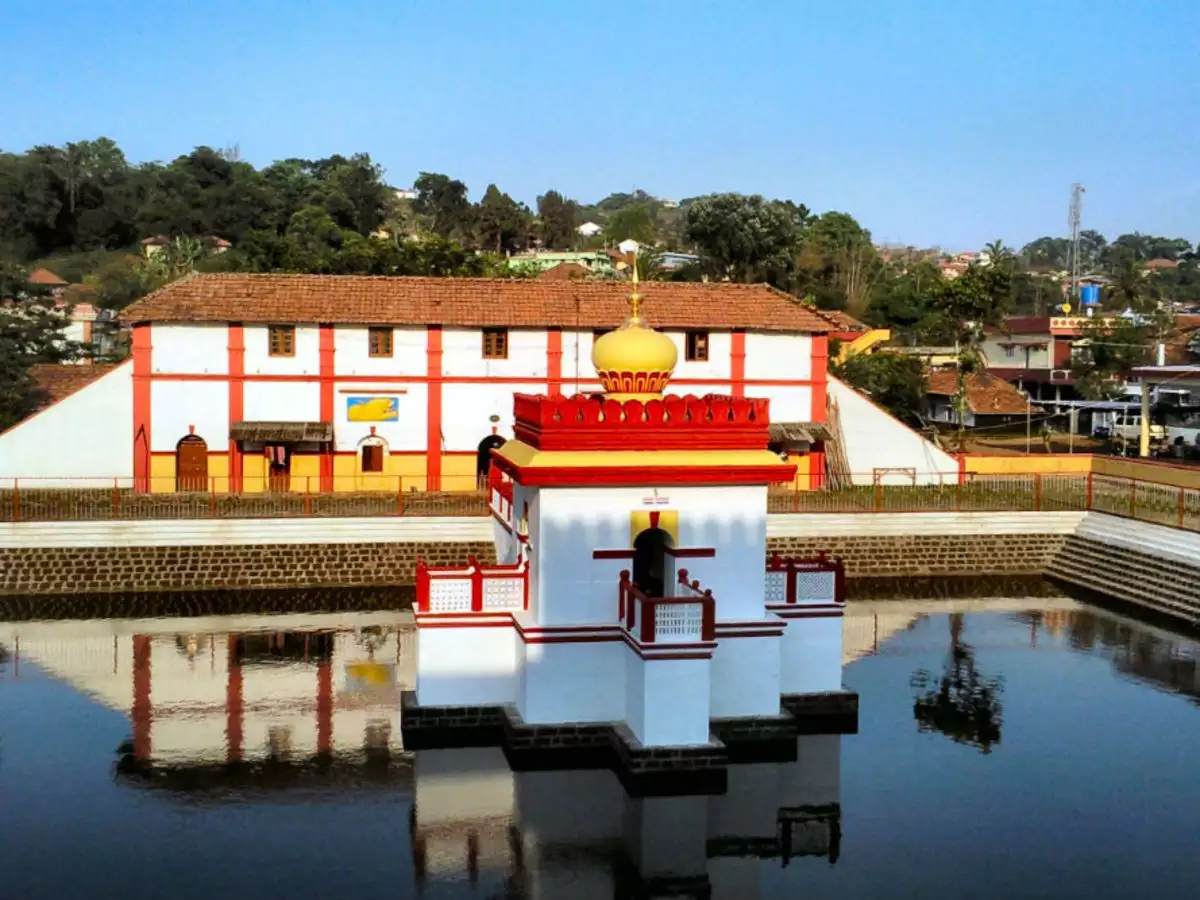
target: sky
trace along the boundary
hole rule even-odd
[[[0,0],[0,150],[106,136],[118,141],[131,161],[168,160],[198,145],[238,146],[244,159],[261,166],[279,158],[368,152],[396,186],[407,186],[422,171],[443,172],[466,182],[475,199],[492,183],[529,205],[550,188],[587,203],[634,187],[671,199],[723,191],[757,193],[851,213],[880,241],[970,250],[998,238],[1016,247],[1042,234],[1065,235],[1071,183],[1085,185],[1083,224],[1111,237],[1131,230],[1200,240],[1200,3],[1195,0],[668,0],[619,4],[532,0]]]

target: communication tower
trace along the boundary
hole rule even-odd
[[[1070,291],[1068,302],[1078,305],[1079,293],[1080,261],[1080,243],[1082,200],[1082,195],[1086,188],[1077,182],[1072,184],[1069,214],[1070,247],[1069,252]]]

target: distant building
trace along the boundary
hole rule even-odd
[[[616,269],[612,258],[606,250],[596,250],[594,251],[532,251],[511,255],[508,260],[509,267],[533,264],[542,271],[556,268],[565,264],[579,266],[589,274],[607,275],[615,273]]]
[[[627,239],[618,243],[617,248],[619,252],[626,255],[636,253],[641,245],[634,239]]]
[[[1040,409],[1032,405],[1027,395],[999,377],[985,373],[971,373],[966,379],[966,406],[962,424],[968,427],[1004,423],[1025,418],[1032,413],[1041,413]],[[926,398],[926,415],[931,421],[959,425],[959,413],[956,402],[958,391],[958,373],[952,369],[943,369],[930,372]]]
[[[582,236],[591,238],[603,232],[603,226],[592,221],[588,221],[577,227],[576,231]]]
[[[665,251],[657,255],[659,263],[663,269],[670,271],[684,266],[699,263],[699,258],[697,255],[672,251]]]
[[[69,283],[50,270],[43,268],[38,268],[31,271],[27,278],[28,283],[44,287],[52,288],[52,290],[65,288]]]
[[[417,199],[419,192],[413,188],[406,188],[404,189],[395,189],[394,192],[395,197],[400,200],[411,201]]]

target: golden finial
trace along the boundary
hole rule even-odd
[[[629,299],[631,309],[630,322],[634,324],[642,324],[641,309],[642,298],[638,291],[637,249],[635,248],[630,253],[631,260],[629,264],[631,268],[632,289]]]

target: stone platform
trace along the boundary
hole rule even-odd
[[[725,793],[729,764],[796,760],[796,738],[801,734],[857,733],[858,695],[849,691],[784,697],[779,716],[713,720],[708,744],[676,747],[643,747],[625,723],[528,724],[513,705],[449,706],[421,706],[413,690],[402,694],[401,725],[406,750],[501,746],[511,767],[517,771],[598,768],[612,768],[630,796],[659,796]]]

